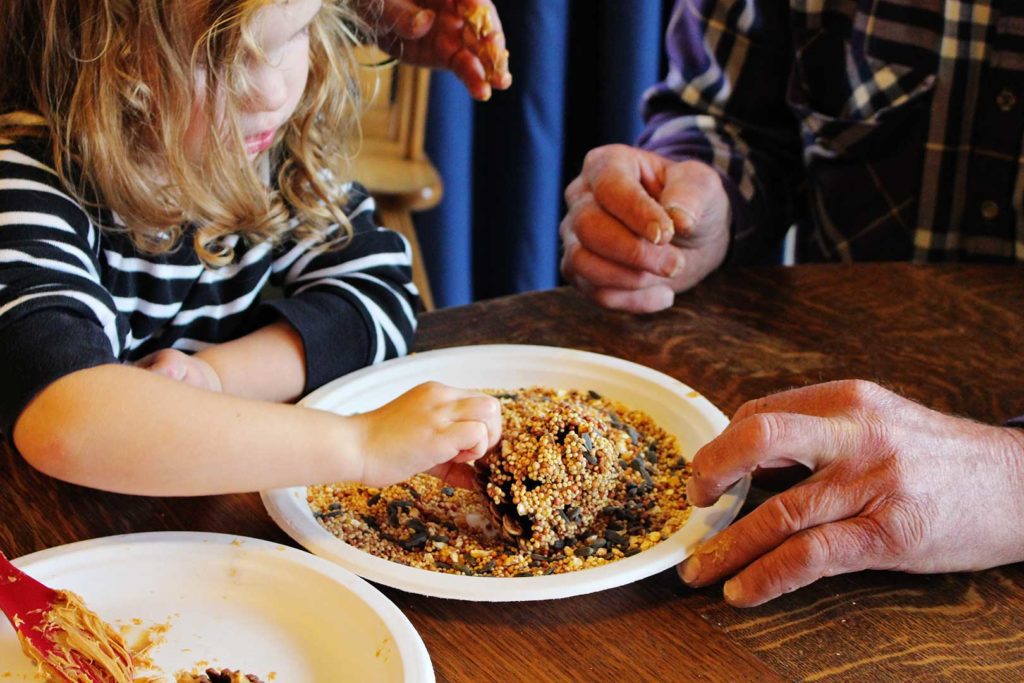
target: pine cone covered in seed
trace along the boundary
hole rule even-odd
[[[626,436],[612,425],[606,414],[589,404],[584,393],[532,389],[513,394],[500,395],[503,414],[503,435],[501,445],[478,461],[478,482],[487,500],[496,524],[506,539],[517,542],[521,548],[544,553],[560,540],[584,534],[594,522],[597,515],[608,503],[621,471],[616,441]]]

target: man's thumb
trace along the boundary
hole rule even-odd
[[[715,184],[720,182],[716,171],[703,162],[690,160],[671,165],[667,172],[666,181],[660,199],[661,204],[672,219],[677,236],[685,237],[692,236],[699,226],[714,198]]]

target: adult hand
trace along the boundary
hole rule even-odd
[[[362,13],[378,31],[378,41],[381,47],[395,57],[407,63],[434,68],[449,69],[464,83],[473,97],[479,100],[489,100],[493,88],[504,90],[511,86],[512,76],[508,69],[508,58],[502,26],[492,0],[385,0],[380,4],[375,0],[363,0],[357,6],[364,8]],[[367,17],[373,7],[380,7],[380,17]]]
[[[493,397],[475,391],[453,388],[433,381],[415,387],[379,409],[356,417],[361,422],[363,438],[360,450],[364,455],[362,483],[372,486],[382,486],[401,481],[419,472],[427,472],[463,488],[472,488],[474,481],[474,471],[467,463],[477,459],[497,443],[501,433],[500,402]]]
[[[222,392],[222,384],[218,374],[211,365],[199,358],[174,349],[164,349],[148,355],[136,362],[136,366],[154,373],[198,388],[216,392]]]
[[[622,145],[611,145],[592,150],[586,157],[581,174],[564,191],[568,209],[559,229],[564,249],[560,268],[564,278],[602,306],[636,312],[654,312],[671,306],[676,293],[692,287],[723,262],[728,247],[731,207],[718,172],[700,161],[676,162],[648,151]]]
[[[932,411],[870,382],[854,380],[811,386],[751,401],[740,408],[725,431],[696,454],[687,497],[696,506],[709,506],[731,485],[756,469],[802,464],[814,472],[808,479],[771,499],[703,545],[679,569],[684,582],[699,587],[732,576],[724,585],[725,600],[736,606],[754,606],[828,576],[868,569],[898,570],[919,573],[979,570],[1024,559],[1024,534],[1017,522],[1024,513],[1024,431],[982,424]]]

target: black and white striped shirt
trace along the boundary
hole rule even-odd
[[[348,186],[346,211],[356,234],[344,249],[324,249],[311,240],[253,245],[234,239],[235,262],[219,269],[206,268],[198,258],[188,234],[174,252],[155,256],[138,253],[125,233],[100,229],[84,208],[64,192],[50,162],[46,142],[26,139],[13,142],[0,140],[0,431],[9,437],[15,421],[28,402],[52,381],[78,370],[108,363],[131,362],[163,347],[192,352],[242,336],[275,320],[287,320],[302,336],[307,362],[306,392],[349,371],[406,353],[416,325],[417,292],[411,281],[411,250],[402,235],[376,226],[373,201],[359,185]],[[268,282],[283,288],[285,297],[261,303],[260,292]],[[110,212],[100,212],[99,221],[109,226]]]

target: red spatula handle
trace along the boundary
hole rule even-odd
[[[58,593],[29,576],[10,563],[4,555],[0,552],[0,608],[12,621],[16,613],[24,622],[33,622],[41,619],[58,597]]]

